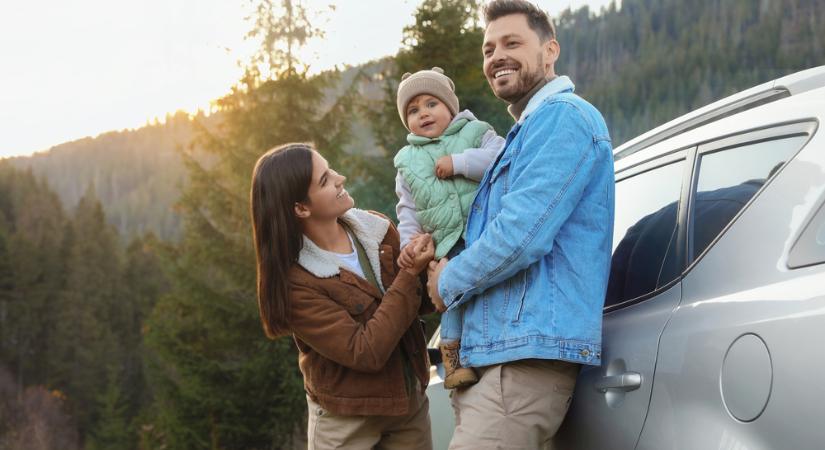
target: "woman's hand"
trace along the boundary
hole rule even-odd
[[[404,248],[402,248],[400,254],[398,258],[397,263],[400,269],[405,269],[412,268],[415,257],[415,249],[417,241],[425,235],[417,233],[412,236],[410,240]]]
[[[427,266],[429,262],[433,260],[435,249],[432,238],[429,234],[424,234],[409,243],[405,249],[411,248],[412,258],[411,266],[402,269],[415,276],[418,276]]]

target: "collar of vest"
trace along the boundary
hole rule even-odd
[[[383,218],[360,209],[352,208],[339,219],[347,224],[363,247],[378,284],[382,287],[379,253],[380,246],[389,228],[389,222]],[[311,240],[303,235],[303,247],[299,254],[298,264],[318,278],[329,278],[339,274],[341,267],[347,268],[336,255],[320,248]]]
[[[459,118],[449,125],[441,136],[430,138],[417,135],[413,133],[408,134],[407,139],[408,143],[412,145],[424,145],[441,140],[443,137],[458,133],[470,120],[466,118]]]

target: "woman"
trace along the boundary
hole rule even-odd
[[[374,448],[432,449],[426,389],[429,367],[423,333],[417,319],[422,307],[419,275],[433,257],[434,249],[431,241],[423,239],[417,245],[413,267],[401,271],[396,263],[399,253],[399,235],[394,225],[384,216],[356,209],[344,186],[345,178],[330,168],[324,158],[308,144],[288,144],[265,153],[258,161],[252,175],[251,210],[257,259],[259,308],[265,332],[271,339],[291,332],[299,349],[299,366],[303,374],[309,411],[308,434],[309,449],[343,448],[362,449]]]

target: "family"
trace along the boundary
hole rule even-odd
[[[468,110],[461,110],[452,80],[438,67],[403,75],[396,94],[400,119],[409,131],[406,146],[395,155],[398,226],[381,214],[357,209],[344,187],[345,181],[310,144],[287,144],[264,153],[254,168],[250,198],[257,262],[258,302],[264,330],[270,338],[292,334],[297,345],[308,403],[308,444],[310,449],[432,449],[427,389],[430,363],[419,315],[441,311],[441,350],[456,423],[450,449],[541,449],[561,425],[569,406],[581,364],[601,365],[601,316],[611,257],[614,199],[613,157],[608,131],[600,112],[576,94],[570,78],[556,75],[554,65],[561,50],[552,23],[544,12],[526,0],[494,0],[484,7],[483,73],[496,97],[506,102],[515,123],[504,139]]]

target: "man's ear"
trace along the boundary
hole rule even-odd
[[[305,219],[310,217],[311,213],[309,209],[304,204],[300,202],[296,202],[294,206],[294,212],[296,216],[300,219]]]
[[[550,39],[549,41],[543,44],[543,48],[545,59],[545,65],[546,63],[545,72],[549,75],[555,75],[554,70],[554,64],[558,59],[560,55],[561,50],[558,41],[554,39]]]

